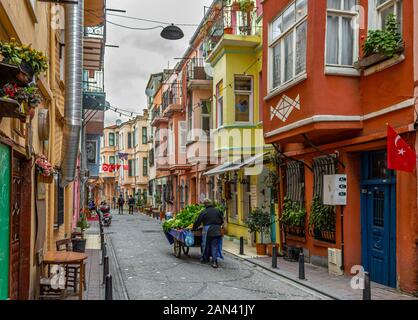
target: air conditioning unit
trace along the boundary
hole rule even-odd
[[[330,274],[337,275],[343,275],[344,273],[342,269],[342,252],[340,249],[336,249],[328,248],[328,270]]]

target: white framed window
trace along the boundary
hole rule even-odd
[[[377,25],[378,29],[383,29],[385,25],[387,19],[390,14],[395,14],[397,17],[398,21],[400,24],[400,32],[402,29],[402,19],[403,15],[402,4],[403,6],[402,0],[374,0],[376,1],[375,6],[376,4],[377,18]]]
[[[179,143],[179,151],[180,153],[184,153],[186,152],[187,136],[188,132],[187,127],[188,126],[186,121],[179,121],[179,138],[180,136]]]
[[[216,89],[216,100],[217,118],[217,122],[216,124],[218,128],[223,125],[223,96],[221,90],[223,90],[223,81],[221,81],[217,84]]]
[[[308,0],[296,0],[289,5],[283,12],[270,23],[269,28],[269,86],[270,92],[293,81],[300,76],[306,73],[306,58],[307,24]]]
[[[353,67],[354,62],[358,60],[358,53],[359,49],[358,44],[358,28],[355,28],[358,17],[357,4],[357,0],[327,0],[327,24],[326,41],[325,60],[327,66],[342,67]]]
[[[245,122],[243,123],[253,122],[253,81],[252,77],[248,76],[243,76],[235,76],[234,83],[234,91],[235,105],[234,109],[235,113],[235,122]]]
[[[210,139],[210,131],[212,127],[211,124],[211,111],[210,109],[211,105],[211,101],[207,100],[208,101],[201,101],[201,129],[205,136],[204,138]]]

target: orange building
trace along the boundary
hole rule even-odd
[[[418,10],[416,2],[403,0],[365,1],[343,0],[330,1],[322,0],[264,0],[263,5],[264,16],[263,47],[264,130],[266,143],[273,143],[282,158],[280,196],[282,204],[285,198],[307,211],[305,223],[298,226],[282,225],[282,241],[288,249],[292,247],[303,249],[310,263],[328,266],[328,248],[340,250],[342,270],[348,275],[353,265],[363,266],[373,281],[412,293],[418,293],[417,228],[417,175],[387,170],[386,139],[387,122],[412,146],[417,147],[416,131],[418,127],[416,107],[418,71]],[[362,48],[369,30],[383,29],[389,13],[396,14],[404,44],[393,57],[378,55],[365,56]],[[324,206],[324,175],[347,174],[347,205]],[[327,212],[327,219],[321,219],[321,208]]]

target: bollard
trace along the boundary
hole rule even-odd
[[[102,245],[104,242],[104,234],[102,231],[100,234],[100,238]]]
[[[240,253],[238,254],[243,255],[244,255],[244,238],[242,237],[240,237]]]
[[[304,256],[303,252],[299,254],[299,279],[304,280],[305,280],[305,269]]]
[[[103,285],[105,282],[106,277],[109,273],[109,257],[107,256],[104,257],[103,270]]]
[[[101,263],[99,264],[103,265],[104,263],[104,259],[107,255],[107,248],[106,243],[103,243],[102,246],[102,256]]]
[[[272,268],[277,268],[277,258],[278,260],[277,246],[275,245],[273,245],[272,250]]]
[[[370,277],[369,272],[364,272],[364,283],[363,296],[363,300],[371,300],[371,288]]]
[[[109,273],[106,277],[105,286],[105,300],[113,300],[113,290],[112,281],[112,277]]]

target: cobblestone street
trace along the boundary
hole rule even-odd
[[[282,300],[309,300],[326,299],[326,297],[290,282],[261,268],[235,258],[231,255],[225,253],[225,261],[221,260],[219,269],[214,269],[209,265],[204,265],[199,262],[199,248],[191,248],[189,255],[178,259],[172,254],[172,249],[162,231],[160,222],[141,214],[127,215],[119,215],[114,212],[111,228],[106,228],[106,234],[107,240],[116,256],[120,277],[123,283],[119,284],[125,287],[128,299],[177,299],[242,300],[252,299],[261,300],[275,299]],[[114,259],[111,263],[115,264]]]

